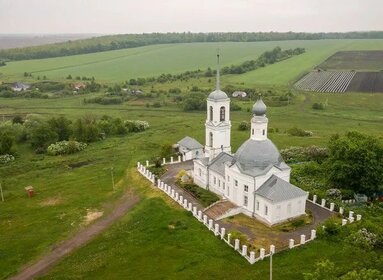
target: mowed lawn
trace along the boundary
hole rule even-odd
[[[109,212],[115,200],[128,188],[137,187],[142,183],[131,172],[126,176],[126,171],[135,166],[137,161],[143,161],[157,155],[162,145],[175,143],[186,135],[193,136],[203,144],[205,112],[184,112],[175,105],[156,109],[127,104],[107,106],[99,105],[82,105],[83,96],[56,99],[0,99],[0,113],[5,115],[36,113],[49,117],[63,115],[73,119],[91,113],[100,117],[106,115],[128,119],[147,120],[151,126],[147,131],[122,137],[114,137],[92,144],[84,151],[74,155],[53,157],[44,155],[35,155],[27,145],[18,146],[16,161],[0,168],[0,177],[5,193],[6,203],[0,203],[0,278],[5,278],[14,273],[24,265],[51,249],[54,244],[74,234],[83,226],[88,209]],[[98,274],[105,267],[105,272],[115,273],[116,277],[128,273],[128,263],[132,261],[132,278],[141,276],[145,277],[143,269],[155,269],[155,264],[150,258],[160,258],[170,266],[158,274],[158,278],[175,277],[176,273],[185,270],[185,278],[191,278],[194,262],[200,270],[196,275],[203,275],[204,269],[221,279],[225,278],[222,272],[225,267],[231,268],[231,274],[239,267],[245,271],[241,278],[246,280],[262,266],[265,270],[267,265],[261,263],[252,268],[197,224],[182,211],[170,209],[157,198],[146,201],[153,195],[145,192],[145,185],[143,190],[137,189],[144,199],[134,212],[93,243],[83,249],[71,259],[59,266],[52,277],[56,278],[65,277],[61,269],[68,271],[68,275],[80,274],[84,278],[94,266]],[[270,133],[269,137],[281,148],[304,145],[326,145],[331,134],[354,130],[380,136],[383,130],[382,111],[383,95],[355,94],[338,95],[330,94],[310,94],[298,96],[290,106],[268,108],[269,127],[280,129],[278,133]],[[243,111],[232,112],[232,142],[233,152],[249,137],[249,132],[236,130],[241,121],[250,119],[251,115],[246,109],[252,107],[252,102],[242,102]],[[173,233],[178,236],[175,240],[167,229],[167,221],[180,219],[187,224],[187,228]],[[294,126],[314,132],[313,137],[291,137],[284,131]],[[328,102],[326,110],[316,111],[311,108],[313,102]],[[28,199],[24,187],[29,185],[34,186],[37,194],[34,198]],[[316,255],[314,243],[305,255],[293,255],[303,261],[309,255]],[[117,188],[113,192],[110,171],[114,167]],[[101,250],[97,258],[87,259],[80,254],[94,256],[93,250]],[[287,267],[279,275],[297,275],[297,271],[288,271]],[[312,267],[313,263],[303,264],[302,269]],[[288,257],[280,259],[288,267]],[[71,261],[79,263],[69,270]],[[71,164],[81,164],[81,167],[71,168]],[[209,264],[219,270],[208,269]],[[163,243],[156,243],[159,236]],[[180,265],[186,261],[186,268]],[[331,245],[319,244],[327,248]],[[83,267],[79,259],[84,259]]]
[[[306,48],[307,53],[270,66],[240,75],[228,77],[227,80],[232,83],[259,84],[285,84],[323,61],[338,50],[383,49],[383,40],[324,40],[302,41],[293,41],[251,42],[238,43],[234,42],[212,43],[166,44],[88,54],[54,58],[10,62],[5,66],[0,68],[0,80],[12,81],[23,79],[24,72],[32,73],[35,78],[45,76],[49,79],[64,79],[70,74],[74,77],[78,76],[95,77],[98,81],[121,82],[132,78],[158,76],[163,73],[175,74],[190,70],[205,70],[209,67],[215,68],[216,60],[215,54],[218,48],[220,49],[222,66],[227,66],[256,58],[265,51],[271,50],[278,45],[283,49],[302,47]]]

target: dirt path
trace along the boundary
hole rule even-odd
[[[48,272],[50,268],[60,261],[64,257],[85,244],[113,224],[117,220],[126,214],[135,204],[139,202],[139,198],[131,192],[126,192],[120,199],[111,213],[93,223],[89,227],[85,228],[68,240],[60,244],[58,244],[56,248],[37,262],[24,268],[19,274],[9,279],[10,280],[17,280],[32,279],[38,276],[41,276]]]

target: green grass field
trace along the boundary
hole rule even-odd
[[[95,77],[98,81],[115,82],[122,82],[132,78],[157,76],[163,73],[178,73],[189,70],[205,69],[209,67],[215,68],[215,54],[218,47],[222,55],[222,66],[240,63],[247,60],[256,59],[258,55],[277,46],[283,49],[302,47],[306,48],[307,53],[267,67],[247,73],[230,77],[228,81],[234,83],[257,84],[285,84],[320,63],[335,52],[341,50],[383,50],[383,40],[321,40],[319,41],[291,41],[269,42],[239,43],[200,43],[159,45],[89,54],[55,58],[12,62],[0,68],[0,80],[12,81],[23,79],[23,72],[32,73],[35,77],[44,75],[51,79],[65,79],[70,73],[73,77],[80,76]]]

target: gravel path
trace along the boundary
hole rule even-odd
[[[48,254],[35,263],[26,267],[16,276],[9,278],[11,280],[16,280],[33,279],[36,277],[41,276],[47,273],[49,269],[59,262],[63,258],[67,255],[85,244],[91,240],[114,223],[117,220],[123,216],[135,205],[139,202],[139,198],[131,192],[126,192],[121,198],[111,213],[101,218],[89,226],[80,231],[76,235],[60,244],[59,244]]]

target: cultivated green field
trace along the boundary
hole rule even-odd
[[[307,53],[270,66],[241,75],[229,77],[227,81],[234,83],[259,84],[286,84],[314,66],[320,63],[335,52],[341,50],[383,50],[383,40],[314,40],[312,41],[292,41],[236,43],[200,43],[159,45],[89,54],[55,58],[12,62],[0,68],[0,80],[13,81],[23,79],[23,72],[32,73],[35,77],[44,75],[51,79],[63,79],[70,74],[74,77],[79,76],[95,77],[98,81],[115,82],[125,81],[132,78],[157,76],[163,73],[169,73],[174,74],[190,70],[205,69],[209,67],[215,68],[215,54],[218,47],[222,55],[222,66],[240,63],[247,60],[256,59],[258,55],[277,46],[283,49],[302,47],[306,48]]]

